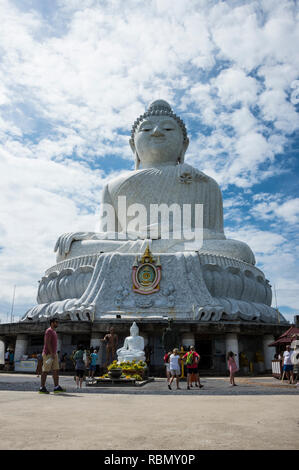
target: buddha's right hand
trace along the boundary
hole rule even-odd
[[[59,237],[55,245],[54,252],[58,251],[59,255],[67,255],[69,252],[73,241],[86,240],[93,239],[95,234],[93,233],[95,232],[74,232],[70,233],[67,233],[60,236]]]

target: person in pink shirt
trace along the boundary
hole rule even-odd
[[[57,351],[57,334],[55,330],[58,326],[58,321],[55,317],[50,320],[50,327],[46,331],[44,337],[44,345],[42,355],[43,360],[43,364],[41,378],[41,385],[38,393],[45,394],[49,394],[49,392],[46,388],[46,381],[48,373],[52,370],[54,385],[54,393],[66,392],[59,384],[59,363]]]
[[[235,354],[231,351],[229,351],[227,355],[227,359],[228,367],[230,374],[230,382],[231,386],[236,386],[234,379],[234,376],[238,369],[235,359]]]

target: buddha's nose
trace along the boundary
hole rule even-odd
[[[158,125],[156,126],[155,126],[153,130],[151,135],[155,137],[165,136],[164,135],[164,134],[161,130]]]

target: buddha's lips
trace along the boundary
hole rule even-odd
[[[166,141],[166,138],[164,137],[152,137],[151,140],[151,142],[157,142],[157,143]]]

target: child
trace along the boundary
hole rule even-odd
[[[229,351],[227,355],[228,366],[230,374],[230,382],[231,386],[236,386],[234,379],[234,375],[238,370],[238,368],[234,358],[235,354],[231,351]]]

